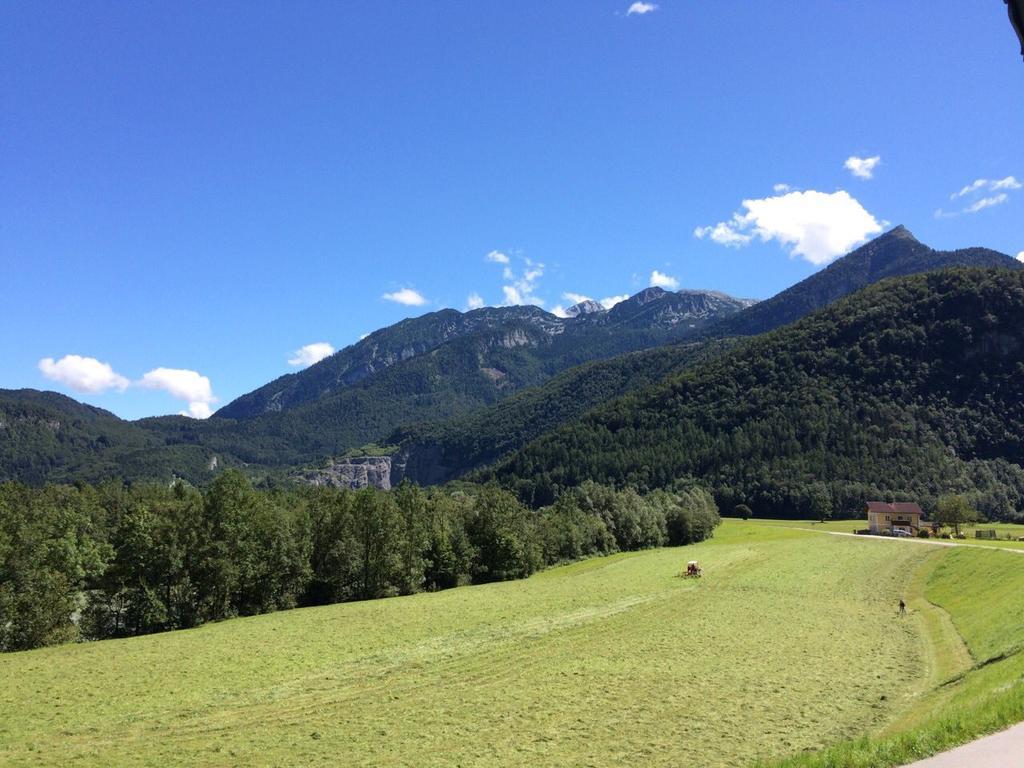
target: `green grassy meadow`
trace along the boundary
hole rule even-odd
[[[1023,623],[999,601],[1024,606],[1024,557],[986,550],[954,550],[830,536],[730,519],[705,544],[596,558],[543,572],[528,579],[390,599],[283,612],[146,637],[55,647],[0,656],[0,765],[523,765],[530,764],[739,766],[785,759],[812,760],[823,750],[861,736],[862,751],[907,730],[924,728],[949,709],[987,702],[1005,717],[1014,710],[1019,685],[998,691],[1004,677],[1024,674],[1018,655],[983,664],[1024,641]],[[690,558],[701,560],[707,575],[698,581],[678,577],[680,568]],[[895,604],[902,594],[910,598],[911,614],[896,617]],[[993,724],[967,722],[959,740]],[[963,597],[959,573],[984,606]],[[991,580],[1008,582],[1005,593],[985,591]]]
[[[964,526],[962,530],[967,538],[961,540],[945,539],[929,539],[934,543],[953,543],[970,545],[1024,550],[1024,541],[1017,541],[1019,537],[1024,537],[1024,525],[1009,523],[979,523],[976,525]],[[771,526],[842,533],[853,533],[866,527],[866,521],[862,519],[829,520],[825,522],[798,520],[755,519],[748,522]],[[995,530],[999,539],[975,539],[975,530]]]

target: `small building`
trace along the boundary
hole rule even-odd
[[[916,536],[921,528],[921,520],[923,513],[918,504],[911,502],[897,502],[891,503],[875,501],[868,501],[866,505],[869,532],[873,534],[892,535],[909,535]]]

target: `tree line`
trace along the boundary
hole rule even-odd
[[[14,651],[75,640],[122,637],[197,626],[206,622],[296,607],[416,593],[474,583],[522,578],[543,567],[592,555],[701,541],[711,535],[720,518],[711,495],[699,487],[679,487],[642,496],[632,489],[615,490],[588,482],[560,496],[551,506],[533,511],[496,485],[424,490],[407,483],[390,492],[302,486],[258,491],[239,471],[227,470],[203,491],[186,484],[126,486],[118,482],[31,487],[11,482],[0,484],[0,651]]]

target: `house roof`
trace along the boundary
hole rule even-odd
[[[892,514],[910,514],[923,515],[923,512],[918,504],[913,502],[901,502],[889,503],[877,501],[868,501],[866,504],[868,512]]]

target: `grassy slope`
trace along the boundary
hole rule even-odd
[[[727,520],[711,542],[684,549],[667,549],[592,560],[538,574],[531,579],[386,600],[279,613],[142,638],[46,649],[0,657],[0,763],[14,765],[334,764],[501,765],[527,764],[736,766],[835,743],[853,733],[874,732],[906,708],[927,683],[928,668],[903,662],[922,650],[921,622],[895,619],[893,605],[931,549],[813,534]],[[709,574],[699,582],[676,578],[681,563],[698,556]]]
[[[836,746],[819,753],[795,757],[777,764],[778,768],[883,768],[900,765],[939,752],[1024,719],[1024,559],[1018,555],[970,547],[935,550],[911,586],[917,588],[910,601],[912,613],[917,609],[936,655],[931,682],[937,685],[896,721],[875,735]],[[950,626],[955,627],[956,637],[951,637]]]

